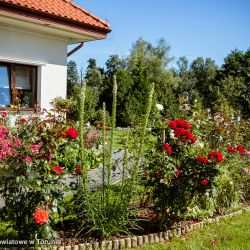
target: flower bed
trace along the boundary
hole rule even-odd
[[[37,116],[18,117],[14,127],[10,126],[7,112],[1,113],[0,128],[0,169],[1,175],[0,192],[5,201],[5,207],[2,211],[3,217],[12,224],[16,239],[36,240],[40,239],[53,240],[59,239],[59,228],[66,231],[73,227],[78,229],[75,237],[84,235],[85,238],[106,239],[105,244],[110,248],[118,249],[122,244],[134,246],[156,241],[169,236],[165,229],[180,221],[203,220],[239,207],[243,197],[249,198],[249,153],[243,145],[244,137],[238,136],[237,140],[228,139],[228,134],[220,134],[219,139],[211,134],[222,119],[214,116],[208,123],[207,118],[198,118],[196,112],[181,115],[179,119],[169,118],[164,112],[164,107],[156,105],[154,126],[149,131],[148,124],[152,108],[154,85],[150,90],[145,114],[138,127],[126,130],[122,164],[120,161],[120,182],[113,183],[112,173],[118,168],[117,162],[113,160],[117,86],[114,82],[113,112],[111,119],[111,129],[106,128],[106,112],[104,104],[102,126],[101,130],[84,131],[84,86],[82,92],[81,119],[78,125],[65,120],[65,114],[60,112],[56,115],[50,113],[43,119]],[[166,233],[143,235],[114,241],[108,240],[119,235],[144,234],[140,221],[149,203],[154,218],[156,231],[161,231]],[[101,163],[101,185],[95,189],[89,186],[88,170]],[[64,178],[69,175],[75,180],[74,185],[68,185]],[[187,226],[181,229],[174,229],[177,235],[190,228]],[[239,127],[231,121],[230,133]],[[95,242],[84,246],[96,248],[100,244]]]

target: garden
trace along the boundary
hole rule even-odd
[[[116,76],[113,77],[111,112],[109,117],[104,103],[98,120],[94,126],[90,126],[86,99],[88,88],[86,83],[80,86],[79,105],[79,120],[72,119],[71,108],[56,104],[54,110],[46,111],[44,116],[37,114],[30,115],[16,114],[15,119],[9,110],[1,111],[0,124],[0,193],[5,203],[0,212],[1,225],[0,229],[1,239],[28,240],[27,245],[33,247],[41,247],[41,240],[57,242],[62,246],[80,246],[86,243],[92,243],[126,238],[133,235],[153,234],[182,226],[187,226],[236,211],[248,206],[250,199],[250,166],[249,121],[238,112],[226,105],[216,112],[204,108],[199,100],[195,100],[191,103],[188,98],[180,98],[175,116],[168,113],[168,107],[157,102],[155,95],[155,84],[150,84],[145,96],[144,112],[137,116],[136,123],[121,130],[117,130],[117,106],[119,98]],[[99,176],[92,182],[92,174]],[[5,248],[11,245],[6,241]]]

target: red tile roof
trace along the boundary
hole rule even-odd
[[[91,13],[87,11],[80,6],[74,3],[73,0],[0,0],[0,7],[5,6],[33,13],[39,15],[44,16],[48,16],[55,19],[60,20],[67,22],[74,23],[77,25],[83,25],[98,30],[103,31],[107,33],[110,32],[110,28],[109,23],[97,17]]]

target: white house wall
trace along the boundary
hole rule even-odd
[[[51,37],[30,32],[25,32],[4,27],[2,27],[0,23],[0,61],[20,63],[38,66],[38,101],[40,102],[41,108],[50,109],[51,107],[49,103],[54,98],[59,96],[66,97],[67,62],[67,41]]]

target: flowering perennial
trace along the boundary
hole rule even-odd
[[[169,122],[169,126],[170,128],[175,130],[176,129],[178,128],[189,129],[191,128],[191,126],[186,120],[182,119],[178,119],[178,120],[171,121]]]
[[[43,225],[44,224],[48,222],[49,218],[49,216],[48,211],[47,211],[43,209],[39,209],[35,211],[33,215],[33,216],[35,220],[35,224]]]
[[[228,151],[228,152],[233,153],[231,154],[235,153],[235,147],[233,146],[229,146],[227,147]]]
[[[243,146],[242,145],[238,145],[237,147],[237,151],[241,154],[244,154],[245,152],[245,150]]]
[[[172,151],[171,147],[168,145],[170,144],[164,143],[162,144],[164,148],[169,155],[171,155]]]
[[[209,156],[211,159],[215,159],[217,163],[218,163],[222,162],[223,158],[222,154],[219,152],[211,152],[210,151]]]
[[[190,130],[191,126],[186,120],[182,119],[177,119],[179,120],[170,121],[169,124],[169,128],[174,130],[174,136],[180,139],[180,141],[184,142],[185,144],[188,140],[192,143],[195,143],[196,141],[196,139]]]
[[[80,166],[77,166],[74,171],[76,173],[74,174],[80,175],[81,174],[81,170]]]
[[[207,157],[196,157],[195,160],[200,163],[205,164],[207,164],[209,160]]]
[[[70,128],[66,130],[66,135],[67,133],[68,138],[72,139],[72,140],[78,137],[78,131],[77,130],[73,128]]]
[[[7,111],[2,111],[1,114],[2,118],[5,118],[7,115]]]
[[[62,168],[59,166],[53,166],[50,171],[50,173],[55,175],[59,175],[63,174]]]
[[[205,179],[201,181],[202,185],[206,186],[207,184],[208,186],[209,180],[207,179]]]

